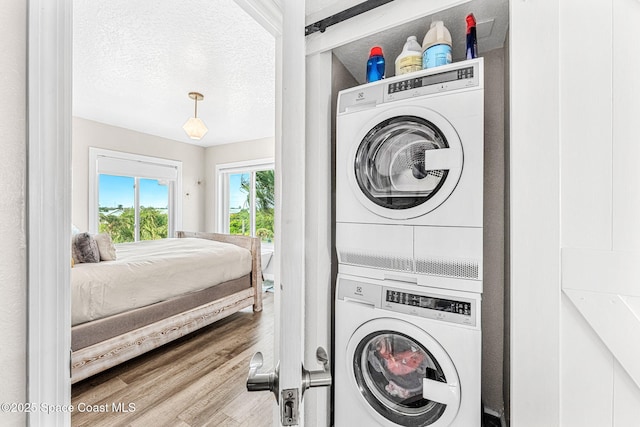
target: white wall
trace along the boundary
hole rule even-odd
[[[206,166],[205,177],[207,191],[206,192],[206,201],[205,216],[203,223],[206,231],[214,231],[219,232],[222,230],[217,230],[218,188],[217,177],[215,171],[217,165],[236,162],[270,158],[275,158],[275,147],[274,138],[265,138],[261,139],[213,146],[206,149],[204,158]]]
[[[188,144],[80,118],[74,116],[73,120],[72,149],[72,161],[73,165],[72,180],[73,203],[72,208],[72,222],[81,230],[87,230],[88,224],[88,199],[89,147],[93,147],[181,161],[183,162],[183,192],[180,199],[183,204],[183,230],[196,231],[204,230],[204,212],[206,188],[205,179],[205,148],[192,144]]]
[[[0,26],[2,33],[0,40],[0,67],[2,74],[0,81],[0,126],[1,144],[0,191],[3,200],[0,206],[0,232],[3,242],[0,246],[0,281],[2,285],[2,297],[0,301],[0,327],[4,342],[0,351],[0,364],[3,368],[0,392],[0,402],[24,402],[26,398],[26,230],[25,204],[26,194],[26,118],[27,10],[26,2],[22,0],[5,0],[0,9]],[[23,426],[26,421],[24,413],[0,413],[0,426]]]

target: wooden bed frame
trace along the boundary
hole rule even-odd
[[[72,352],[71,357],[71,383],[75,383],[167,343],[252,305],[255,312],[262,311],[262,282],[260,238],[215,233],[178,231],[175,237],[182,238],[194,237],[230,243],[250,250],[252,255],[251,287],[184,312],[172,316],[132,331]]]

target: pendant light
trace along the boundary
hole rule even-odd
[[[208,131],[208,130],[203,121],[197,117],[197,102],[203,100],[204,96],[197,92],[191,92],[187,95],[196,102],[195,103],[194,117],[188,119],[183,128],[187,134],[190,138],[196,140],[200,140]]]

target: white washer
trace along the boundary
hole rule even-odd
[[[479,58],[383,80],[340,92],[338,100],[336,158],[336,244],[341,272],[384,279],[388,271],[401,273],[403,278],[427,286],[441,286],[475,292],[482,292],[482,265],[484,109],[483,59]],[[433,281],[422,276],[435,276],[454,279]]]
[[[480,294],[443,290],[339,274],[338,278],[336,307],[335,380],[334,427],[368,426],[465,427],[479,427],[481,423],[481,357]]]

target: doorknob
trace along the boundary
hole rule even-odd
[[[317,387],[326,387],[331,386],[332,380],[330,371],[328,355],[323,347],[318,347],[316,351],[316,360],[323,365],[323,370],[309,371],[303,367],[302,378],[303,383],[302,388],[303,394],[308,388]]]
[[[250,362],[250,367],[246,385],[248,391],[270,391],[274,393],[277,403],[278,401],[278,390],[279,366],[277,365],[272,371],[261,373],[257,372],[263,365],[263,356],[261,352],[257,352],[253,356]]]

